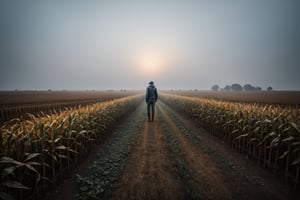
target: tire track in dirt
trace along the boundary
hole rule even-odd
[[[168,115],[164,105],[161,102],[158,106],[163,119],[167,123],[170,130],[179,141],[179,147],[191,171],[193,181],[196,185],[201,196],[205,199],[232,199],[231,194],[225,186],[223,181],[219,174],[218,170],[215,164],[205,153],[200,151],[193,143],[186,138],[186,137]]]
[[[175,176],[175,171],[173,174],[172,163],[168,156],[169,152],[168,147],[162,133],[160,123],[156,118],[154,122],[145,122],[143,130],[140,137],[135,145],[133,146],[132,153],[125,168],[119,181],[114,188],[109,199],[184,199],[184,190],[179,178]]]

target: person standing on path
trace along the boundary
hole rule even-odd
[[[156,87],[155,88],[154,83],[155,82],[151,81],[150,80],[149,85],[146,90],[146,99],[147,109],[148,121],[150,121],[150,108],[152,113],[151,119],[152,123],[154,121],[155,109],[155,104],[158,98],[158,95]]]

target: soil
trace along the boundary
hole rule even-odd
[[[138,133],[131,137],[131,142],[127,142],[130,148],[127,159],[120,160],[121,164],[120,173],[116,175],[116,179],[106,184],[104,193],[97,197],[97,199],[273,199],[299,199],[299,193],[289,186],[285,184],[280,178],[276,177],[270,172],[257,166],[255,162],[246,158],[245,156],[232,149],[229,145],[209,134],[192,120],[177,112],[163,103],[158,101],[154,122],[148,122],[146,118],[145,105],[140,105],[135,112],[131,113],[130,119],[125,120],[116,129],[111,137],[121,137],[121,133],[132,129],[132,126],[137,127]],[[102,149],[104,145],[109,146],[113,140],[107,140],[102,144],[95,146],[86,160],[76,168],[74,174],[60,184],[55,192],[49,195],[44,199],[56,199],[60,200],[75,199],[75,194],[81,191],[76,182],[75,173],[84,176],[88,176],[89,167],[93,161],[99,159],[96,155]],[[138,121],[133,124],[132,121]]]
[[[183,187],[178,177],[177,177],[172,172],[172,167],[170,159],[168,156],[168,151],[166,142],[163,136],[159,121],[154,122],[145,122],[141,136],[138,140],[137,144],[133,147],[133,152],[123,173],[120,180],[116,185],[111,197],[111,199],[184,199]]]

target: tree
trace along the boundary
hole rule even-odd
[[[214,91],[218,91],[219,89],[219,85],[216,84],[214,85],[210,88]]]
[[[255,87],[250,84],[245,84],[243,87],[245,91],[251,91],[255,90]]]
[[[231,90],[231,86],[230,85],[226,85],[224,88],[225,91],[230,91]]]
[[[267,86],[267,91],[272,91],[273,89],[270,85],[268,88]]]
[[[262,88],[258,86],[258,87],[255,88],[256,91],[262,91]]]
[[[240,84],[236,83],[235,83],[231,85],[231,90],[236,91],[242,91],[243,89],[243,88]]]

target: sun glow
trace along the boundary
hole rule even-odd
[[[142,70],[146,72],[144,73],[155,74],[159,72],[159,63],[156,61],[152,59],[150,60],[144,61],[141,67],[144,69]]]
[[[147,77],[151,77],[160,75],[163,71],[164,63],[163,65],[162,59],[156,56],[145,56],[139,59],[141,60],[138,63],[138,70],[140,74]]]

